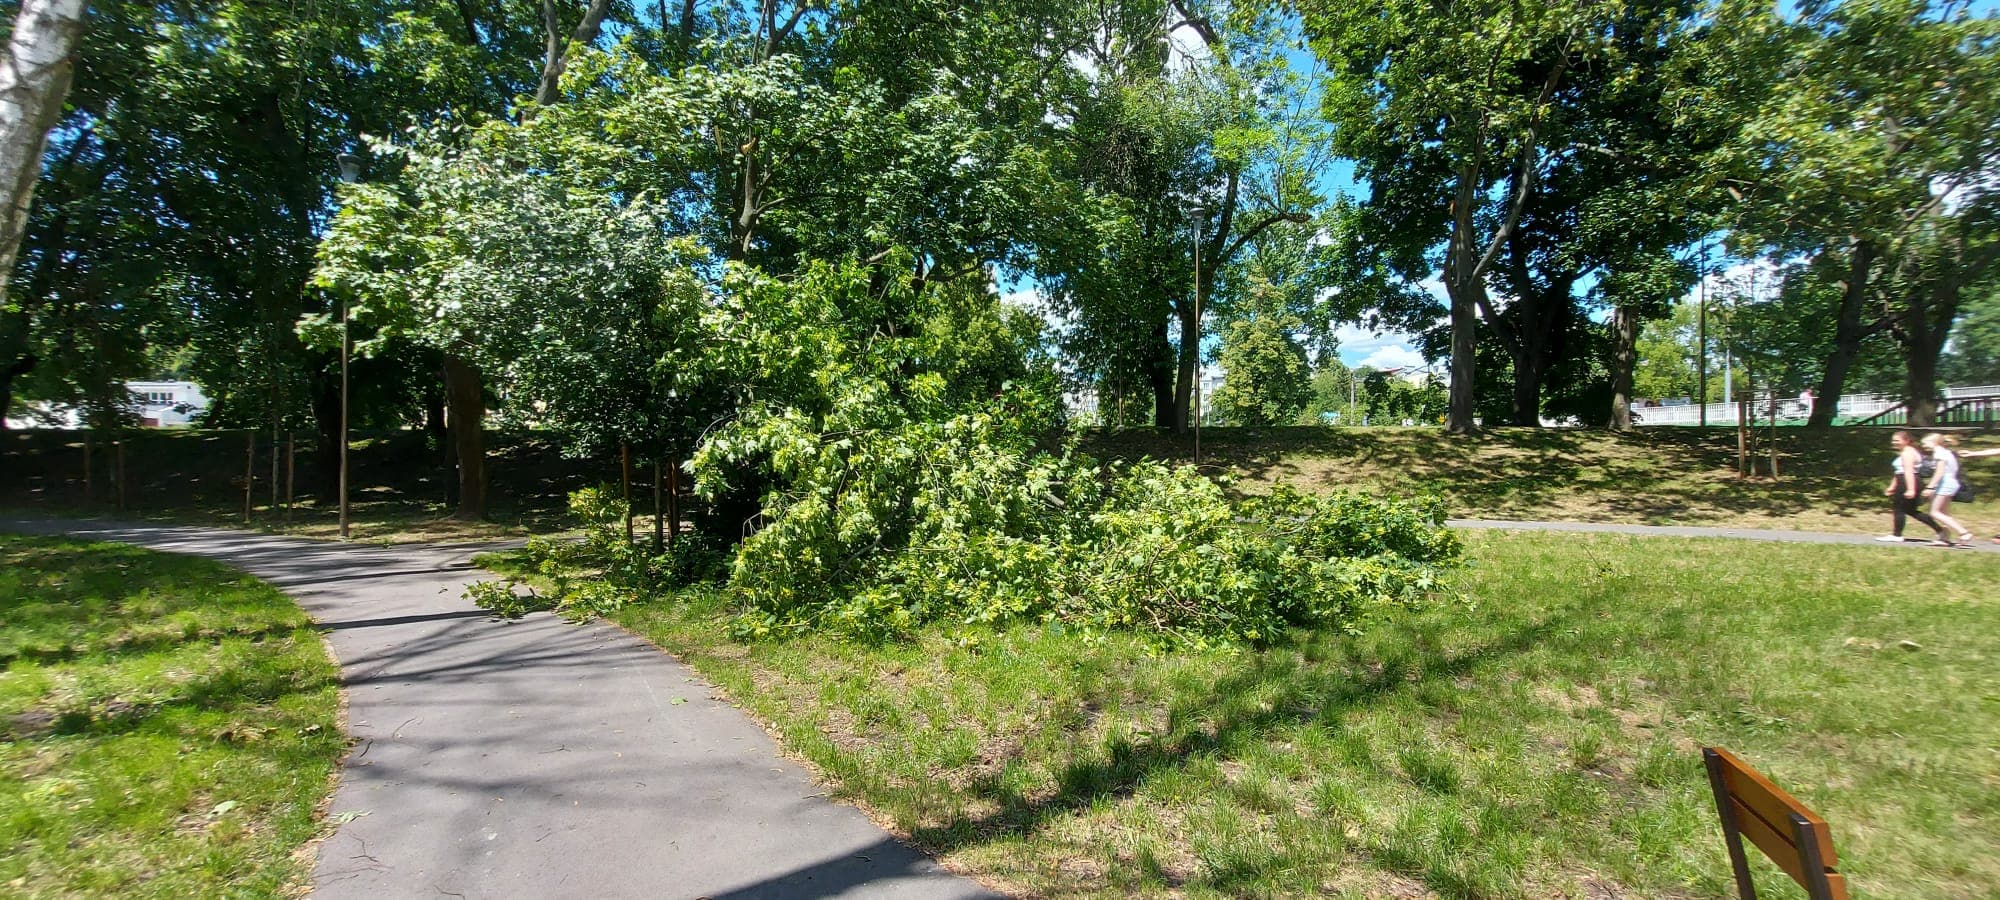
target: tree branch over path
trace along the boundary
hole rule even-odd
[[[543,0],[542,4],[547,43],[542,75],[536,98],[537,104],[547,106],[559,98],[560,80],[577,48],[590,46],[598,37],[603,21],[611,10],[611,0],[592,0],[583,17],[569,37],[568,42],[564,41],[554,0]]]

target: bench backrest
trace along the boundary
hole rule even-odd
[[[1746,838],[1805,889],[1813,900],[1845,900],[1848,896],[1845,878],[1836,871],[1838,859],[1825,821],[1727,750],[1710,747],[1702,750],[1740,893],[1747,900],[1755,897],[1743,844]]]

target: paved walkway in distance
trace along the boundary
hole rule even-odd
[[[1454,528],[1538,531],[1613,533],[1653,536],[1716,538],[1825,544],[1856,544],[1885,547],[1921,548],[1939,553],[1944,548],[1928,548],[1924,543],[1933,535],[1921,525],[1914,523],[1905,535],[1917,535],[1916,539],[1899,544],[1876,541],[1873,536],[1835,533],[1767,529],[1683,526],[1657,526],[1587,523],[1496,520],[1452,519],[1446,523]],[[2000,553],[2000,546],[1983,535],[1974,540],[1973,549],[1991,553]]]
[[[738,711],[716,700],[691,671],[650,644],[606,624],[574,626],[546,613],[510,623],[495,620],[462,598],[463,587],[483,576],[468,563],[473,547],[369,547],[215,530],[102,523],[0,521],[0,530],[71,535],[211,558],[245,570],[293,595],[320,626],[339,660],[353,747],[330,807],[338,827],[319,849],[313,879],[316,896],[334,898],[466,897],[961,898],[996,896],[895,840],[852,807],[829,802],[804,770],[779,756],[770,736]]]

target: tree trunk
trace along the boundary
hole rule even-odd
[[[1902,328],[1902,400],[1909,413],[1910,428],[1929,428],[1938,422],[1938,356],[1944,355],[1944,340],[1952,331],[1952,320],[1959,311],[1955,296],[1938,296],[1938,298],[1912,298]],[[1940,286],[1940,295],[1951,289]]]
[[[1539,402],[1542,374],[1539,361],[1531,353],[1515,360],[1513,376],[1513,388],[1511,425],[1527,427],[1540,427]]]
[[[668,540],[670,545],[677,544],[681,523],[679,465],[670,460],[666,468],[667,482]]]
[[[1936,424],[1939,395],[1937,380],[1939,360],[1955,322],[1960,305],[1960,289],[1968,271],[1981,271],[1986,267],[1978,262],[1970,265],[1954,252],[1945,259],[1936,274],[1911,286],[1897,334],[1903,344],[1905,368],[1905,396],[1908,424],[1914,427],[1928,427]]]
[[[573,55],[568,44],[587,46],[597,39],[603,21],[610,10],[610,0],[592,0],[582,19],[565,42],[553,0],[544,0],[543,4],[546,45],[542,74],[536,96],[537,105],[552,105],[559,97],[560,79]]]
[[[663,506],[663,468],[661,463],[656,457],[653,467],[652,495],[653,505],[653,527],[652,552],[656,556],[664,552],[664,532],[665,514]]]
[[[6,423],[6,414],[10,410],[13,397],[13,385],[18,378],[32,371],[38,362],[38,358],[32,354],[25,354],[17,357],[0,369],[0,431],[6,431],[8,427]]]
[[[623,518],[625,542],[626,548],[629,552],[634,539],[634,509],[632,500],[631,455],[629,443],[622,443],[620,448],[621,460],[621,496],[623,504]]]
[[[691,59],[696,17],[696,0],[683,0],[680,12],[679,31],[679,64],[685,66]]]
[[[1475,431],[1476,332],[1478,311],[1484,292],[1484,285],[1473,256],[1473,233],[1478,173],[1476,167],[1460,170],[1452,208],[1452,233],[1448,241],[1444,279],[1449,304],[1450,332],[1447,431],[1453,434],[1468,434]]]
[[[1173,430],[1177,433],[1188,432],[1192,419],[1192,397],[1195,381],[1198,376],[1199,349],[1199,325],[1192,310],[1176,304],[1176,317],[1178,321],[1180,342],[1173,398]]]
[[[1163,322],[1156,327],[1154,334],[1152,359],[1147,370],[1147,378],[1154,397],[1155,413],[1154,425],[1159,429],[1176,430],[1174,409],[1175,366],[1172,348],[1167,341],[1167,324]]]
[[[1636,341],[1639,330],[1639,316],[1628,306],[1619,306],[1614,309],[1612,327],[1614,341],[1611,366],[1612,404],[1608,426],[1615,432],[1630,432],[1633,428],[1631,407],[1636,361]]]
[[[1859,356],[1861,343],[1870,331],[1861,322],[1866,302],[1868,283],[1875,256],[1873,244],[1858,240],[1850,252],[1849,269],[1836,322],[1835,342],[1817,389],[1807,425],[1811,428],[1827,428],[1833,424],[1844,388],[1845,379]]]
[[[455,517],[464,520],[476,520],[485,517],[487,484],[483,444],[483,419],[485,408],[481,375],[471,363],[454,355],[446,354],[444,361],[449,424],[459,472],[459,496]]]
[[[0,305],[4,301],[37,183],[48,132],[59,121],[72,78],[72,55],[83,34],[87,0],[22,0],[4,58],[0,63]]]
[[[1904,348],[1905,377],[1904,394],[1907,413],[1907,424],[1914,429],[1935,426],[1939,406],[1937,380],[1938,363],[1945,340],[1946,330],[1925,328],[1922,332],[1913,333]]]
[[[1476,431],[1474,386],[1476,373],[1476,302],[1469,293],[1483,289],[1476,283],[1450,287],[1450,352],[1448,393],[1447,430],[1453,434],[1468,434]]]

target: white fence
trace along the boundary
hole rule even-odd
[[[1673,406],[1637,407],[1633,409],[1635,424],[1640,426],[1700,424],[1702,407],[1694,403]],[[1902,401],[1900,395],[1875,393],[1847,395],[1840,399],[1836,418],[1850,420],[1869,417],[1894,407]],[[1777,417],[1782,421],[1790,419],[1804,420],[1811,412],[1797,396],[1777,398]],[[1712,425],[1735,425],[1738,414],[1734,403],[1709,403],[1707,407],[1707,422]],[[1948,387],[1942,393],[1946,401],[1960,398],[2000,395],[2000,385]],[[1752,398],[1754,411],[1760,418],[1769,417],[1770,395],[1758,395]]]

